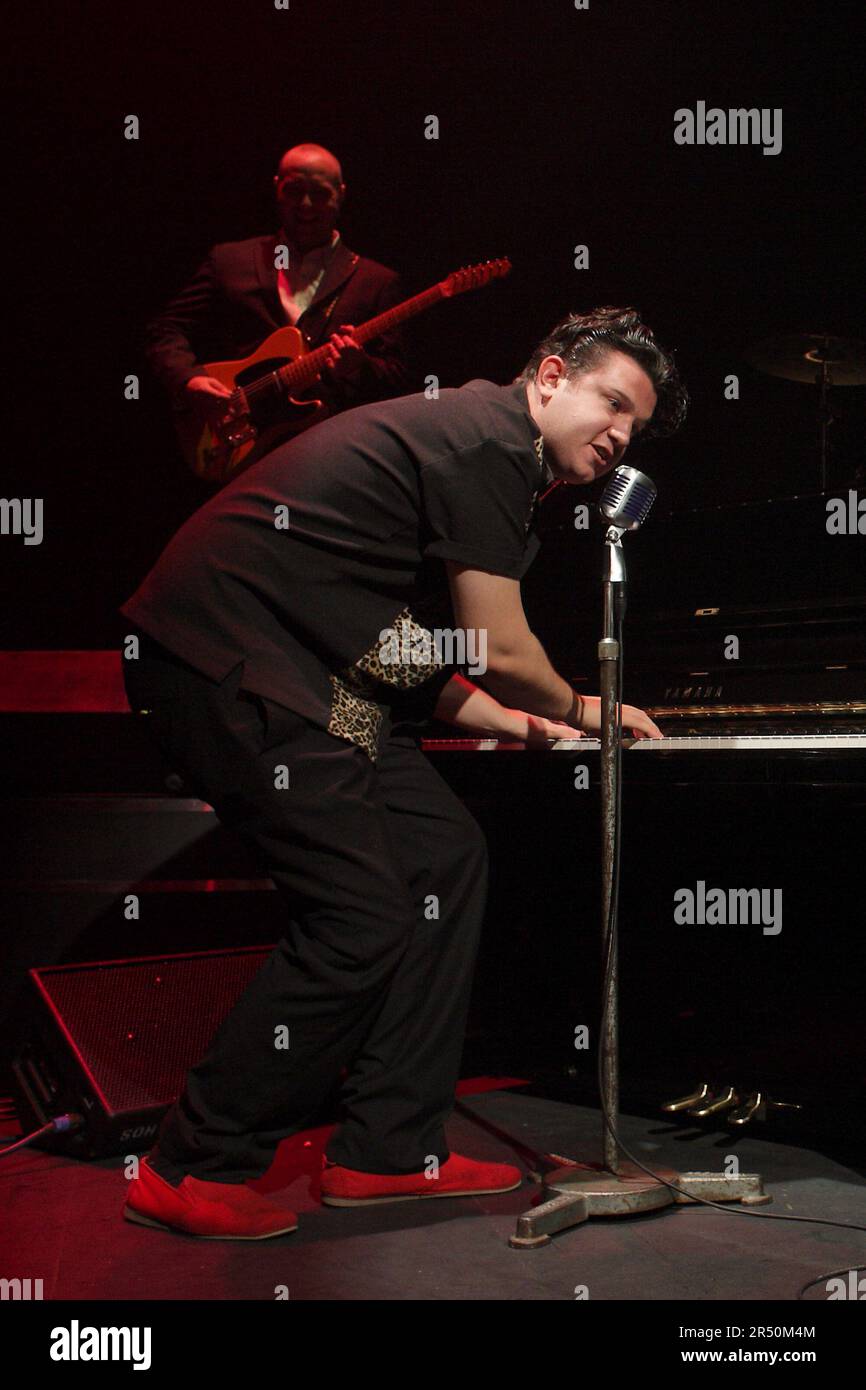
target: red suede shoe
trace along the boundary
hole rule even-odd
[[[481,1162],[453,1152],[440,1167],[437,1177],[427,1177],[424,1172],[402,1175],[367,1173],[333,1164],[323,1156],[323,1170],[321,1180],[321,1199],[324,1204],[334,1206],[373,1205],[413,1199],[464,1196],[505,1192],[517,1188],[523,1179],[517,1167],[505,1164]]]
[[[127,1220],[144,1225],[210,1239],[261,1240],[297,1230],[297,1215],[293,1212],[277,1206],[245,1185],[208,1182],[187,1175],[176,1189],[151,1169],[146,1158],[140,1164],[139,1177],[130,1182],[127,1200],[122,1213]]]

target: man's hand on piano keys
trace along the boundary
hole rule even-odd
[[[586,734],[600,734],[601,697],[577,696],[580,715],[580,727],[503,705],[487,692],[456,672],[440,691],[434,711],[435,718],[477,733],[492,735],[505,742],[522,742],[531,747],[547,747],[551,742],[580,739]],[[660,739],[664,736],[647,714],[635,707],[623,704],[623,731],[637,739]]]
[[[622,704],[622,724],[624,737],[630,735],[636,740],[648,738],[659,739],[664,737],[660,729],[645,712],[631,705]],[[578,696],[582,703],[580,728],[582,732],[600,736],[601,730],[601,698],[594,696]],[[574,736],[575,730],[571,729],[571,735]]]
[[[547,747],[553,742],[566,738],[573,740],[583,737],[582,732],[562,722],[504,706],[486,691],[456,672],[440,691],[434,712],[435,718],[473,732],[492,734],[506,742],[525,742],[528,746]]]
[[[569,725],[524,712],[513,711],[518,717],[527,721],[527,728],[525,734],[521,735],[521,739],[530,747],[548,746],[549,742],[565,739],[573,740],[584,737],[583,732]]]

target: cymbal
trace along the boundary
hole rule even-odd
[[[826,362],[828,384],[835,386],[866,384],[866,342],[857,339],[818,334],[795,334],[775,337],[750,346],[744,353],[745,359],[763,372],[789,380],[813,384],[820,375],[822,362]]]

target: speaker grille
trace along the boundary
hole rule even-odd
[[[32,972],[67,1033],[81,1065],[87,1068],[104,1096],[109,1113],[171,1103],[182,1090],[186,1072],[204,1053],[218,1027],[270,955],[272,947],[163,958],[86,964]]]

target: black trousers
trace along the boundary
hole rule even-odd
[[[140,658],[123,662],[130,707],[151,712],[143,717],[168,762],[222,821],[258,851],[285,904],[285,934],[186,1078],[184,1090],[162,1123],[150,1160],[157,1172],[176,1185],[187,1175],[234,1184],[265,1173],[281,1140],[305,1127],[348,1068],[340,1093],[344,1118],[327,1145],[327,1158],[354,1169],[379,1173],[420,1172],[432,1156],[444,1163],[449,1154],[444,1129],[458,1079],[472,979],[487,890],[486,845],[479,827],[405,731],[385,720],[377,760],[283,707],[243,689],[243,662],[218,685],[142,635]]]

